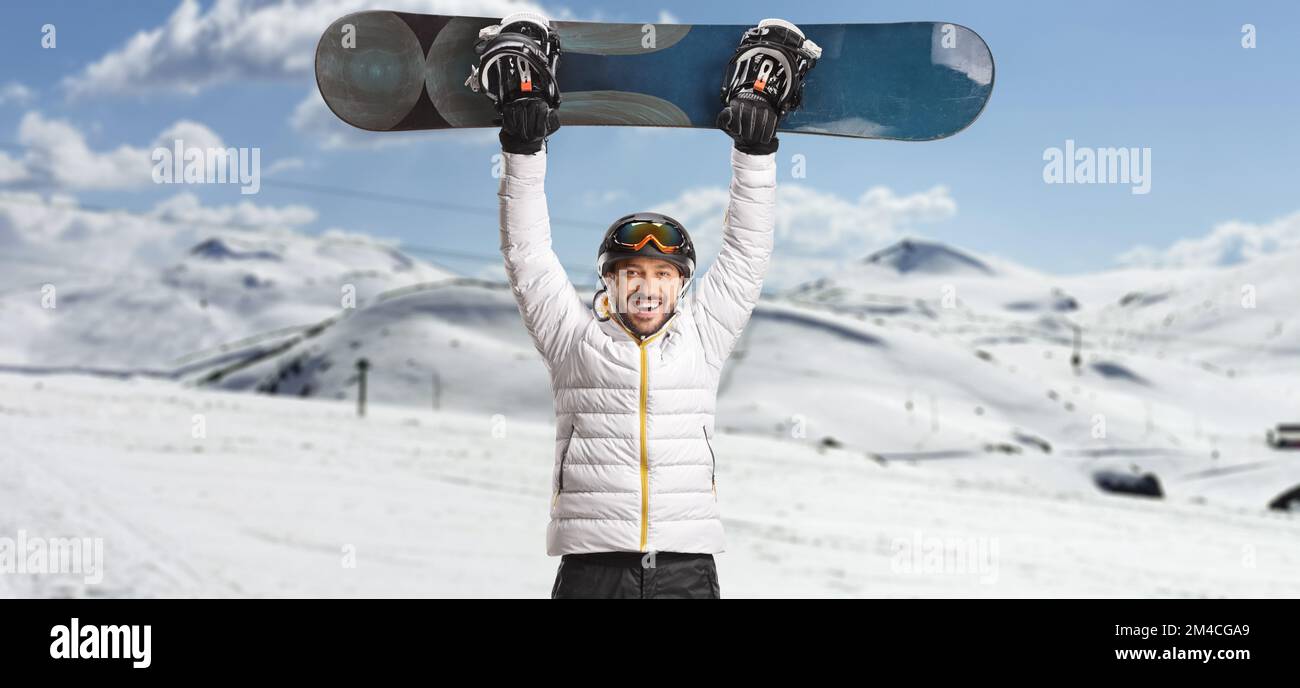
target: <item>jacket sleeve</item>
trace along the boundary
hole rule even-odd
[[[729,202],[723,224],[722,246],[714,263],[698,282],[693,298],[693,315],[710,362],[720,367],[728,358],[758,301],[774,245],[776,175],[775,154],[751,155],[732,148],[731,159],[733,172]]]
[[[504,165],[499,187],[500,243],[508,279],[527,330],[550,370],[563,359],[571,343],[591,316],[582,302],[552,247],[549,217],[544,185],[546,166],[546,150],[533,154],[515,154],[503,152]]]

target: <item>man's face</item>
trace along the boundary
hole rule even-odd
[[[610,305],[613,310],[623,313],[625,322],[637,335],[648,335],[656,331],[671,315],[676,305],[676,299],[684,281],[678,269],[673,263],[660,259],[639,256],[621,260],[615,263],[612,270],[605,275],[611,294]]]

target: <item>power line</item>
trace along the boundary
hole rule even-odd
[[[338,197],[346,197],[377,202],[427,208],[454,213],[499,217],[499,208],[489,208],[366,190],[284,180],[266,179],[260,184],[292,190]],[[260,231],[265,227],[240,225],[231,223],[213,223],[200,221],[176,220],[134,212],[120,208],[113,208],[78,203],[77,208],[106,213],[125,213],[166,223],[221,229],[233,229],[245,231]],[[441,247],[401,243],[400,250],[419,254],[495,263],[502,259],[499,254],[490,255],[452,250]],[[591,222],[570,218],[550,216],[550,224],[587,229],[592,227]],[[586,274],[592,267],[563,264],[567,271],[576,275]],[[24,146],[16,142],[0,141],[0,147],[16,150],[25,150]]]
[[[428,208],[449,212],[497,217],[500,209],[402,195],[377,192],[370,190],[274,179],[263,179],[261,185],[337,197],[346,197],[377,202]],[[554,216],[550,216],[551,225],[564,225],[589,229],[593,226],[590,221]],[[0,148],[22,151],[27,148],[15,142],[0,142]]]
[[[499,216],[499,209],[482,207],[393,194],[381,193],[365,190],[281,180],[270,179],[262,181],[262,185],[276,186],[288,189],[337,196],[343,196],[379,202],[429,208],[457,213]],[[593,226],[591,222],[572,218],[559,217],[551,215],[550,220],[551,225],[564,225],[589,229]]]
[[[483,254],[468,252],[455,251],[433,247],[416,245],[400,244],[401,251],[414,253],[439,255],[451,258],[497,262],[503,259],[502,254]],[[562,263],[566,271],[572,274],[595,273],[594,265],[584,266],[577,266],[572,264]]]
[[[121,208],[116,208],[91,204],[82,204],[62,206],[49,203],[45,200],[18,196],[0,196],[0,204],[10,203],[41,206],[74,211],[80,210],[108,215],[125,215],[140,220],[181,227],[257,232],[265,230],[265,226],[227,222],[223,223],[161,215],[152,215]],[[502,261],[501,254],[487,254],[463,251],[430,245],[407,244],[399,242],[395,249],[404,252],[446,258],[494,263]],[[588,274],[592,267],[563,264],[567,272],[576,275]],[[87,265],[84,266],[64,266],[105,274],[120,275],[117,271],[103,270]]]

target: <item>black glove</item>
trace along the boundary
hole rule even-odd
[[[775,133],[779,117],[770,102],[763,97],[751,91],[743,91],[731,99],[729,105],[722,110],[717,117],[716,126],[724,131],[734,139],[736,149],[749,154],[761,155],[774,153],[778,149],[779,141]]]
[[[502,127],[499,136],[503,151],[510,153],[533,154],[540,151],[546,138],[560,128],[558,113],[542,98],[529,97],[519,99],[506,103],[501,110],[501,119]]]

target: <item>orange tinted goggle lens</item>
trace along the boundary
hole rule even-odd
[[[652,241],[656,243],[658,249],[665,253],[673,253],[681,249],[685,243],[684,235],[678,228],[670,224],[646,221],[633,221],[621,225],[614,234],[614,240],[624,246],[639,250]]]

